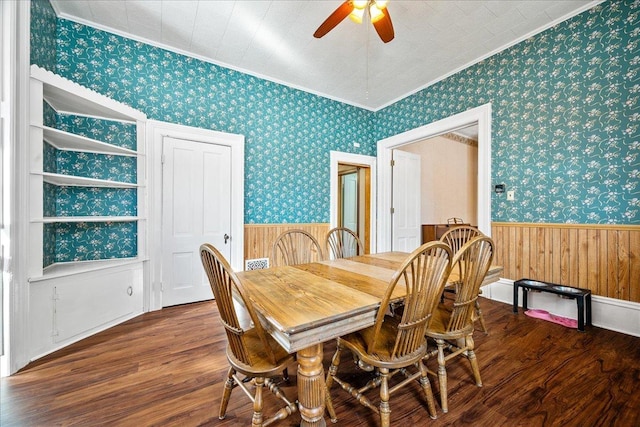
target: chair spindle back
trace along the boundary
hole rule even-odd
[[[271,256],[271,262],[273,266],[293,265],[304,264],[324,260],[324,255],[320,245],[314,236],[303,230],[293,229],[281,233],[276,239],[272,247]]]
[[[260,339],[271,362],[276,364],[276,359],[272,349],[267,339],[266,334],[255,312],[252,304],[237,277],[224,257],[216,248],[209,244],[202,244],[200,248],[201,260],[214,295],[222,323],[225,329],[230,350],[237,359],[246,365],[253,366],[251,355],[244,340],[244,331],[234,304],[234,294],[239,296],[250,317],[252,325]]]
[[[364,248],[362,243],[358,236],[353,231],[348,228],[342,227],[337,227],[330,230],[327,234],[326,240],[327,250],[327,255],[332,255],[334,259],[347,258],[364,254]]]
[[[482,235],[472,239],[463,246],[454,256],[453,261],[453,265],[459,265],[460,271],[459,285],[453,305],[453,310],[447,327],[447,331],[453,331],[462,329],[468,327],[473,324],[472,316],[475,310],[475,303],[478,297],[480,291],[480,287],[490,267],[494,254],[494,243],[490,237]]]
[[[425,332],[435,308],[438,303],[451,269],[451,260],[452,254],[450,248],[442,242],[433,241],[423,245],[410,254],[392,278],[386,292],[377,315],[373,337],[368,346],[370,353],[375,347],[375,342],[379,337],[382,324],[385,320],[386,308],[389,304],[392,294],[397,286],[404,286],[406,290],[402,317],[398,326],[393,350],[391,354],[391,358],[402,358],[418,351],[425,344]]]

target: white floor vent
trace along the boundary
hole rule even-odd
[[[256,259],[245,260],[245,271],[261,269],[269,268],[269,258],[258,258]]]

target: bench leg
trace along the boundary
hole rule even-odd
[[[576,297],[576,301],[577,301],[578,316],[577,322],[578,320],[578,325],[577,327],[578,331],[584,332],[585,331],[584,324],[584,301],[585,297],[584,295]]]

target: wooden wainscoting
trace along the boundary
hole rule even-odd
[[[246,224],[244,230],[244,250],[245,260],[259,258],[269,258],[273,243],[278,235],[283,232],[290,229],[301,229],[308,232],[316,238],[321,245],[324,251],[326,250],[325,245],[325,237],[329,229],[329,223],[312,223],[308,224]]]
[[[640,303],[640,226],[608,225],[541,224],[523,223],[492,223],[492,237],[496,245],[496,264],[504,266],[503,278],[514,279],[528,278],[590,289],[596,295]]]

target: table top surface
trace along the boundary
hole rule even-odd
[[[324,261],[314,263],[238,272],[237,276],[248,293],[265,327],[284,348],[292,352],[309,345],[316,344],[372,325],[381,300],[392,278],[408,254],[403,252],[387,252],[350,258]],[[404,286],[397,286],[391,300],[401,300],[404,296]],[[490,272],[496,281],[503,267],[491,266]]]

